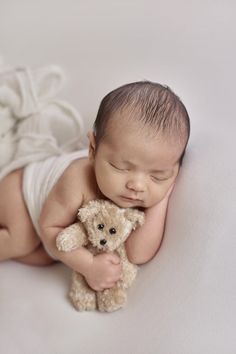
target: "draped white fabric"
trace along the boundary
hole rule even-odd
[[[74,151],[82,146],[83,123],[79,113],[72,105],[67,102],[58,99],[57,96],[63,84],[64,74],[61,68],[53,65],[34,69],[26,67],[6,68],[2,67],[0,74],[0,131],[1,135],[0,144],[0,179],[13,170],[29,163],[41,160],[51,156],[60,155],[66,152]]]

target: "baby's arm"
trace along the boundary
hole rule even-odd
[[[121,274],[121,267],[119,257],[112,253],[107,253],[94,257],[88,250],[83,247],[78,248],[71,252],[63,252],[58,250],[56,246],[56,238],[60,231],[64,230],[64,228],[73,223],[75,220],[78,209],[83,203],[83,195],[81,192],[81,184],[77,177],[73,176],[73,170],[62,176],[53,189],[45,203],[40,218],[40,227],[42,240],[49,252],[55,258],[61,261],[77,272],[79,272],[85,276],[89,284],[93,289],[98,290],[111,287],[119,278]]]
[[[159,203],[150,208],[145,210],[145,224],[135,230],[128,238],[126,242],[126,249],[129,260],[133,263],[138,264],[142,264],[147,262],[153,258],[158,250],[160,246],[163,237],[167,210],[169,197],[169,192],[163,200]]]

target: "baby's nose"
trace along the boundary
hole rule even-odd
[[[127,188],[133,191],[138,192],[143,192],[145,188],[144,181],[141,179],[133,179],[128,181],[126,187],[127,185]]]
[[[100,239],[100,243],[103,247],[107,242],[107,240],[103,239],[101,241]]]

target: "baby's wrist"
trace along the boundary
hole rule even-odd
[[[94,263],[94,258],[93,254],[89,252],[88,257],[86,260],[86,263],[81,271],[82,274],[85,278],[89,276]]]

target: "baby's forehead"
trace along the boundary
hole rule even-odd
[[[181,129],[176,130],[174,126],[164,129],[164,127],[155,125],[150,122],[145,121],[137,115],[130,115],[129,112],[123,111],[122,114],[120,112],[115,115],[107,122],[106,134],[109,139],[109,136],[113,138],[123,136],[132,137],[136,137],[138,143],[140,138],[145,138],[149,141],[160,141],[164,142],[168,141],[170,145],[170,149],[172,146],[181,145],[181,146],[186,144],[186,135],[184,129],[181,132]]]

